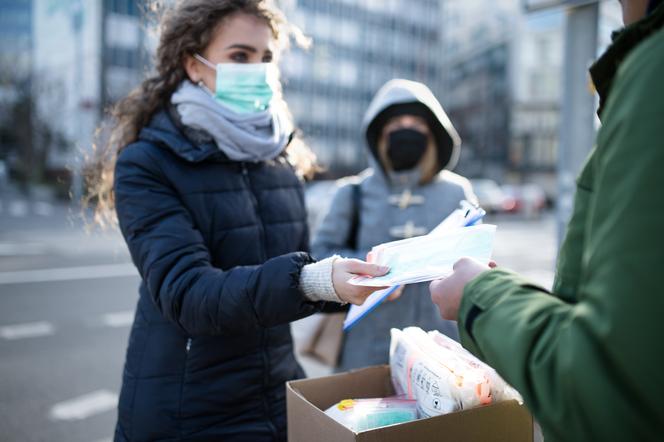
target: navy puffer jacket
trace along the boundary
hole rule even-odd
[[[138,140],[121,151],[115,170],[115,198],[120,227],[142,279],[138,304],[127,351],[115,441],[269,441],[286,439],[285,381],[304,376],[294,357],[289,322],[310,315],[325,305],[306,301],[298,286],[301,268],[312,260],[307,253],[308,235],[302,186],[285,158],[257,164],[232,162],[212,143],[198,145],[185,136],[172,112],[161,111],[141,133]]]

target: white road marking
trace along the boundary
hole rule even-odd
[[[50,419],[55,420],[80,420],[98,414],[112,410],[117,406],[118,400],[118,395],[110,391],[101,389],[54,405],[49,412]]]
[[[112,327],[124,327],[131,326],[133,322],[134,318],[134,311],[123,311],[119,312],[108,313],[102,316],[102,324]]]
[[[33,270],[26,270],[6,272],[0,272],[0,284],[9,284],[32,283],[60,281],[78,280],[95,279],[126,276],[137,276],[138,274],[133,264],[129,263],[115,264],[87,266]]]
[[[40,216],[44,216],[44,217],[53,215],[54,210],[53,205],[49,203],[45,202],[35,202],[33,205],[33,211],[36,215]]]
[[[37,322],[18,324],[0,327],[0,337],[9,340],[46,336],[54,334],[55,328],[51,323],[43,321]]]
[[[8,207],[8,211],[11,216],[16,217],[24,217],[28,215],[29,209],[27,202],[20,200],[16,200],[9,203]]]
[[[22,244],[14,243],[0,243],[0,256],[20,256],[37,255],[44,254],[47,250],[46,245],[38,243],[26,243]]]

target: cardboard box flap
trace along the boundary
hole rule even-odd
[[[301,396],[318,408],[323,411],[342,400],[349,399],[386,397],[394,395],[394,390],[391,382],[389,366],[376,366],[316,379],[307,379],[289,382],[288,385]]]
[[[355,442],[355,433],[338,423],[328,416],[317,407],[304,398],[299,391],[293,389],[291,383],[287,383],[288,441],[320,441]]]

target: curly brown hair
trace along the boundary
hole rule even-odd
[[[163,8],[159,2],[152,2],[146,10],[159,19],[159,44],[156,52],[155,71],[125,97],[114,105],[109,112],[112,121],[110,134],[101,146],[93,146],[93,154],[86,162],[86,180],[87,190],[82,202],[84,208],[94,206],[94,222],[102,226],[117,225],[113,189],[114,170],[117,157],[124,148],[136,140],[141,129],[147,125],[156,111],[168,104],[171,96],[181,82],[187,78],[183,61],[185,56],[203,52],[210,42],[218,25],[233,14],[242,13],[254,16],[266,21],[280,49],[286,49],[292,35],[300,46],[307,46],[308,41],[298,29],[288,23],[285,17],[272,0],[179,0],[173,7]],[[310,177],[317,169],[315,156],[300,139],[296,138],[289,145],[287,151],[289,159],[300,176]],[[281,91],[275,91],[275,97],[281,102],[280,106],[288,112],[288,108],[282,98]]]

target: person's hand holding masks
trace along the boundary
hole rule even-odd
[[[460,258],[454,265],[452,274],[448,278],[435,280],[430,283],[430,292],[433,303],[437,305],[443,318],[450,320],[457,320],[459,308],[465,286],[477,276],[485,271],[496,267],[496,263],[492,261],[487,265],[481,263],[471,258]]]

